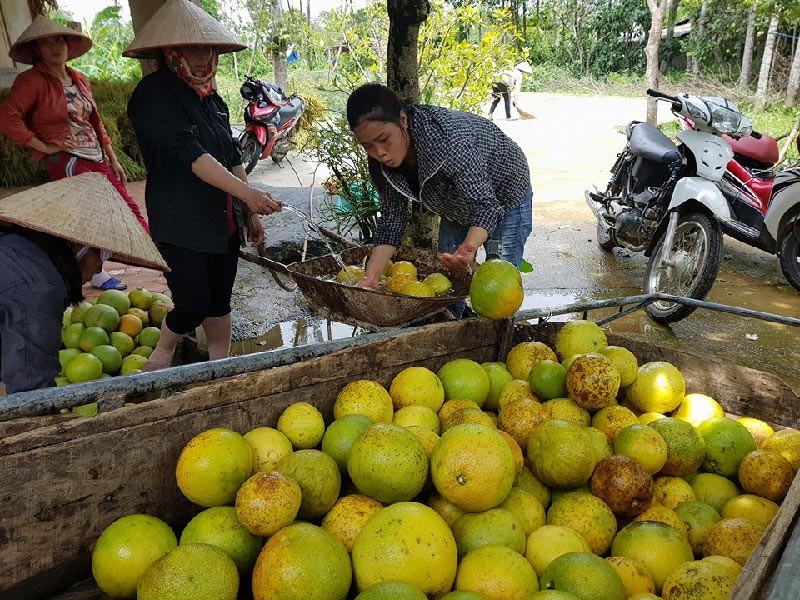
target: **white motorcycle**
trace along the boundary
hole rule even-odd
[[[731,220],[729,205],[718,185],[733,154],[730,144],[720,136],[726,134],[735,139],[753,134],[751,122],[731,103],[723,98],[686,95],[673,96],[647,89],[647,94],[661,101],[669,102],[675,115],[692,123],[692,128],[679,132],[677,145],[653,125],[634,121],[627,126],[627,144],[612,168],[612,176],[605,191],[587,190],[585,199],[597,218],[597,241],[607,252],[618,246],[650,256],[644,280],[644,292],[659,292],[702,300],[712,287],[721,263],[723,247],[722,224]],[[657,322],[666,324],[683,319],[696,309],[675,302],[659,301],[648,305],[648,314]]]

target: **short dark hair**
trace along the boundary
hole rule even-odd
[[[348,98],[346,111],[349,127],[353,130],[364,121],[377,121],[387,123],[399,123],[401,114],[404,107],[396,93],[386,86],[378,83],[367,83],[354,90]]]

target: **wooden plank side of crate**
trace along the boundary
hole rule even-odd
[[[423,365],[435,370],[452,358],[469,357],[480,362],[496,359],[496,337],[500,324],[474,321],[444,327],[434,326],[297,364],[249,374],[191,389],[145,404],[55,426],[51,425],[0,441],[0,589],[0,593],[17,600],[47,597],[42,590],[52,594],[87,576],[86,565],[92,545],[104,527],[123,515],[146,511],[178,527],[199,510],[182,497],[175,482],[174,469],[181,448],[196,434],[211,427],[226,427],[243,433],[257,426],[275,425],[282,409],[296,401],[312,402],[329,420],[335,395],[349,381],[360,378],[376,379],[387,386],[394,375],[408,365]]]

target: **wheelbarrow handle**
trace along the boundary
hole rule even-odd
[[[262,256],[246,252],[240,249],[239,252],[239,257],[244,260],[248,261],[268,269],[276,283],[283,289],[288,292],[292,292],[297,289],[297,284],[288,284],[284,282],[278,277],[278,273],[284,274],[294,278],[286,265]]]

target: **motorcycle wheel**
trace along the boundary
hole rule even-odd
[[[253,132],[245,132],[239,139],[240,146],[242,153],[242,163],[245,167],[245,171],[249,174],[253,170],[257,163],[263,150],[262,146]]]
[[[780,247],[779,258],[782,271],[788,281],[796,290],[800,291],[800,218],[796,218],[787,228],[780,243]]]
[[[723,238],[721,230],[717,222],[703,213],[690,213],[679,217],[671,250],[664,247],[665,230],[661,235],[647,265],[644,281],[645,292],[659,292],[702,300],[710,290],[716,278],[721,263],[723,247]],[[648,315],[655,321],[661,324],[667,324],[679,321],[693,312],[696,308],[677,303],[664,301],[651,303],[647,308]],[[669,266],[665,261],[669,257],[674,264]]]
[[[617,245],[617,244],[612,234],[607,233],[605,229],[598,222],[597,226],[596,237],[599,247],[603,250],[607,252],[611,252]]]

